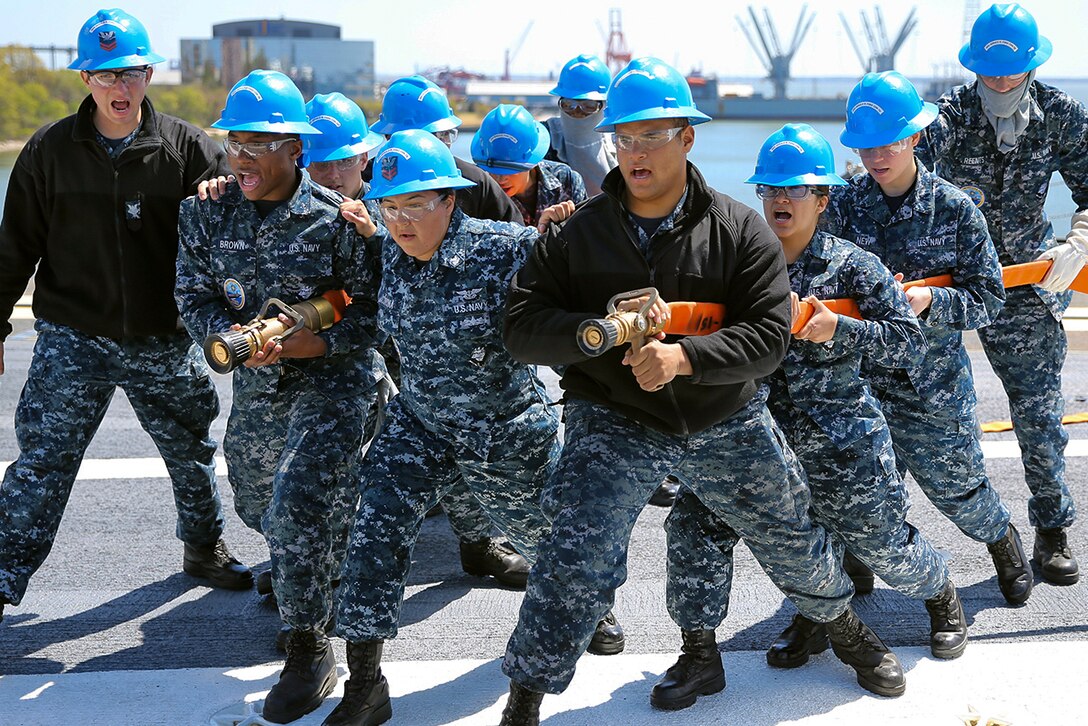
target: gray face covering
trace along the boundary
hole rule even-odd
[[[983,110],[988,120],[995,130],[999,149],[1003,154],[1008,153],[1016,147],[1031,118],[1033,102],[1029,91],[1037,71],[1032,70],[1021,84],[1003,94],[991,89],[979,78],[976,84],[977,92],[981,100]]]
[[[561,138],[555,140],[556,151],[560,160],[565,162],[582,175],[588,194],[592,197],[600,192],[600,185],[604,177],[617,163],[614,150],[607,135],[593,130],[603,116],[603,110],[580,119],[574,118],[564,113],[560,113]]]

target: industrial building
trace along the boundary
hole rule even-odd
[[[212,38],[180,40],[182,83],[219,83],[228,88],[251,70],[259,68],[281,71],[291,77],[305,96],[338,91],[355,98],[371,98],[375,93],[374,42],[366,40],[343,40],[340,26],[280,18],[235,21],[213,25]]]

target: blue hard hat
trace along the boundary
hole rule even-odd
[[[381,148],[375,158],[370,189],[364,199],[376,199],[427,190],[454,189],[469,187],[476,184],[464,178],[457,167],[452,152],[430,132],[419,130],[407,130],[393,133]]]
[[[80,31],[77,43],[79,56],[67,67],[73,70],[90,71],[138,67],[164,62],[165,58],[152,52],[147,31],[139,20],[122,10],[116,8],[108,10],[103,9],[87,20]]]
[[[675,69],[658,59],[650,57],[633,59],[612,81],[607,93],[607,101],[602,121],[595,127],[598,132],[613,132],[617,124],[664,118],[688,119],[692,126],[712,119],[695,107],[690,88],[685,78]]]
[[[959,60],[964,67],[980,75],[993,76],[1015,75],[1033,70],[1049,59],[1052,53],[1052,44],[1048,39],[1040,35],[1036,22],[1032,15],[1017,3],[1007,4],[995,4],[981,14],[974,22],[969,42],[959,51]]]
[[[754,174],[744,183],[777,186],[826,185],[844,185],[848,183],[834,172],[835,166],[833,151],[828,141],[809,124],[785,124],[766,139],[758,155]]]
[[[532,169],[544,158],[550,147],[550,135],[545,126],[534,119],[531,113],[519,105],[501,104],[486,115],[471,143],[471,154],[476,165],[485,170],[497,174],[514,174]]]
[[[923,101],[912,83],[897,71],[887,71],[880,73],[867,73],[852,90],[848,99],[846,125],[840,136],[841,144],[851,148],[873,148],[893,143],[911,136],[924,128],[937,118],[938,110],[935,104]]]
[[[417,75],[398,79],[391,84],[383,99],[381,113],[377,121],[371,126],[371,130],[379,134],[387,135],[400,131],[412,129],[421,129],[432,133],[456,128],[462,124],[462,120],[455,116],[444,92],[436,84],[421,76]]]
[[[550,95],[577,100],[604,100],[611,80],[611,75],[607,67],[601,59],[594,55],[582,54],[568,61],[561,70],[556,87],[549,92]]]
[[[278,133],[307,135],[322,133],[309,123],[304,98],[290,78],[280,72],[264,70],[254,70],[234,85],[228,95],[220,119],[213,123],[212,127],[229,131]]]
[[[306,166],[311,162],[323,162],[349,158],[372,151],[385,143],[384,137],[369,130],[365,114],[356,103],[340,92],[326,94],[318,94],[306,104],[306,111],[310,124],[319,131],[320,135],[307,137],[303,143],[302,165]]]

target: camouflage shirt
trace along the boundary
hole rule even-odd
[[[182,202],[179,224],[179,250],[175,296],[184,324],[198,343],[211,334],[254,319],[267,299],[275,297],[290,305],[335,289],[343,289],[353,298],[342,320],[320,334],[329,348],[324,359],[289,359],[280,364],[323,376],[322,388],[340,396],[355,395],[354,387],[369,388],[380,376],[375,359],[377,271],[354,228],[339,215],[340,195],[313,183],[305,170],[293,196],[261,219],[255,207],[233,183],[217,203],[189,198]]]
[[[917,153],[943,178],[964,190],[984,214],[1002,265],[1030,262],[1041,252],[1056,243],[1052,226],[1044,210],[1053,172],[1059,172],[1068,186],[1078,210],[1088,209],[1088,112],[1082,104],[1056,88],[1034,81],[1029,92],[1031,99],[1030,120],[1015,149],[1004,155],[998,150],[995,131],[986,118],[976,88],[977,81],[954,89],[939,99],[940,116],[926,131]],[[1034,291],[1041,297],[1056,318],[1061,317],[1071,295],[1049,293],[1035,286]]]
[[[821,229],[851,241],[859,247],[876,255],[893,273],[903,273],[905,281],[951,273],[954,285],[945,288],[932,287],[932,305],[920,316],[921,327],[929,346],[923,361],[898,374],[879,360],[866,357],[865,370],[877,389],[896,389],[908,382],[931,407],[945,410],[952,408],[965,415],[974,408],[975,396],[969,360],[960,331],[990,325],[1004,304],[1004,292],[998,259],[981,213],[964,192],[930,172],[920,162],[914,189],[893,215],[877,183],[867,173],[854,178],[847,187],[832,187],[831,202],[819,221]]]
[[[384,228],[379,228],[382,246],[382,275],[379,299],[379,324],[383,332],[395,338],[401,357],[401,404],[419,419],[427,429],[486,458],[493,449],[507,457],[512,447],[524,446],[527,429],[543,437],[557,430],[557,415],[547,407],[547,397],[533,367],[515,361],[505,349],[502,337],[506,301],[510,280],[528,256],[538,235],[537,230],[512,223],[473,219],[456,209],[443,242],[430,260],[423,264],[403,253]]]
[[[536,192],[536,210],[531,214],[517,197],[511,198],[524,220],[525,225],[535,227],[543,210],[551,206],[567,200],[579,204],[587,198],[586,188],[580,174],[564,163],[555,161],[542,161],[537,165],[538,177]]]
[[[789,268],[791,290],[803,299],[811,294],[820,299],[851,298],[857,302],[865,320],[840,316],[832,339],[822,343],[792,339],[781,367],[767,379],[771,387],[770,409],[786,430],[790,429],[800,416],[809,416],[839,448],[844,448],[885,425],[879,407],[860,373],[863,356],[887,368],[904,368],[918,365],[925,355],[926,340],[901,288],[880,260],[851,243],[817,231],[807,247]]]

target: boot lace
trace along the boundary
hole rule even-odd
[[[1022,565],[1015,553],[1015,549],[1009,536],[996,543],[989,546],[991,553],[999,566],[1010,568],[1020,568]]]
[[[1068,544],[1067,534],[1064,529],[1039,531],[1038,533],[1055,557],[1059,556],[1069,560],[1072,556]]]
[[[304,631],[293,631],[287,644],[287,655],[283,671],[285,673],[291,671],[308,678],[311,674],[311,667],[317,648],[317,643],[312,635]]]

